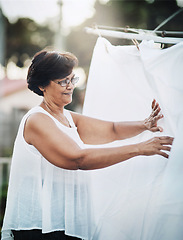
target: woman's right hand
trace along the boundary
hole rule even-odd
[[[170,151],[171,149],[171,147],[169,147],[172,145],[174,138],[167,136],[162,136],[160,137],[155,137],[144,142],[142,142],[138,144],[140,155],[144,155],[148,156],[157,154],[162,156],[166,158],[167,158],[170,156],[165,152],[162,151]],[[166,145],[171,145],[169,146]]]

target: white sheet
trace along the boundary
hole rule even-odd
[[[183,143],[180,141],[183,136],[183,117],[180,117],[183,110],[183,81],[182,77],[183,59],[183,44],[180,43],[170,48],[162,50],[154,48],[154,42],[143,42],[140,46],[140,51],[134,46],[112,46],[105,38],[99,38],[95,47],[92,59],[84,104],[83,113],[89,116],[95,117],[106,120],[120,121],[131,120],[141,120],[146,118],[151,112],[151,102],[154,97],[160,104],[165,117],[158,123],[165,128],[163,133],[157,133],[145,132],[133,138],[104,145],[106,147],[111,146],[124,145],[145,140],[154,136],[165,135],[176,136],[169,161],[161,156],[152,156],[150,157],[140,156],[116,165],[105,169],[92,171],[92,192],[95,215],[97,226],[93,240],[109,240],[113,239],[118,240],[168,240],[172,239],[183,240],[182,222],[183,218],[183,193],[182,189],[183,177],[182,171],[183,165]]]

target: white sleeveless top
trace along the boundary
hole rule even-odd
[[[67,235],[75,236],[84,239],[91,239],[92,226],[90,197],[89,194],[89,172],[80,170],[67,170],[57,167],[46,160],[34,146],[27,143],[23,137],[23,133],[26,120],[30,115],[36,112],[40,112],[45,114],[52,118],[56,125],[60,129],[75,141],[82,148],[84,148],[84,144],[80,138],[70,112],[64,109],[64,114],[67,118],[72,128],[67,127],[62,124],[45,110],[39,106],[36,106],[27,113],[22,119],[15,142],[11,168],[7,199],[7,203],[2,230],[2,240],[14,239],[10,230],[16,229],[14,230],[42,229],[43,234],[44,233],[60,230],[64,230]]]

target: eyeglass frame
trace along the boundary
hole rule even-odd
[[[55,83],[63,87],[65,87],[69,85],[70,83],[71,82],[73,86],[79,81],[79,77],[73,77],[72,79],[68,79],[68,78],[65,79],[60,81],[54,80],[52,81]],[[72,82],[74,80],[76,81],[74,83]],[[75,80],[76,78],[78,80]]]

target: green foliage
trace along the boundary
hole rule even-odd
[[[1,227],[3,222],[4,212],[5,212],[6,200],[7,195],[8,183],[8,177],[9,179],[8,172],[8,164],[6,163],[5,162],[2,166],[2,179],[3,181],[1,186],[0,187],[0,230],[1,232]]]
[[[1,232],[1,227],[3,222],[4,212],[5,212],[6,200],[8,185],[8,183],[6,182],[4,183],[3,184],[1,188],[0,195],[0,230]]]
[[[3,148],[1,151],[1,157],[11,157],[12,156],[13,148],[14,147],[5,147],[7,148]]]
[[[23,67],[24,65],[25,60],[32,57],[35,53],[41,50],[47,46],[53,44],[53,39],[54,35],[52,31],[47,27],[49,26],[43,26],[39,25],[32,20],[27,18],[21,18],[16,22],[12,24],[11,22],[11,25],[7,19],[6,20],[7,39],[6,44],[6,62],[11,58],[19,67]]]
[[[66,38],[66,44],[67,50],[74,53],[78,57],[81,68],[82,67],[88,72],[90,62],[94,45],[97,37],[93,35],[88,35],[83,31],[84,27],[89,27],[96,23],[100,25],[119,27],[124,27],[129,26],[133,28],[149,29],[152,30],[156,28],[160,23],[172,14],[179,9],[176,0],[111,0],[104,4],[97,0],[95,6],[96,11],[94,16],[86,21],[81,25],[72,29],[71,33]],[[38,51],[48,46],[53,46],[55,34],[48,26],[42,26],[34,22],[33,20],[25,18],[21,18],[16,23],[10,24],[6,18],[7,39],[6,44],[6,61],[11,58],[19,67],[23,66],[26,59],[31,58]],[[182,30],[183,14],[180,14],[175,18],[164,26],[162,30],[169,30],[175,31]],[[112,44],[119,45],[128,44],[132,44],[132,42],[128,40],[122,40],[111,38],[109,38]]]
[[[86,27],[91,27],[95,24],[113,27],[124,27],[128,26],[132,28],[145,29],[153,30],[163,21],[179,9],[176,0],[167,0],[169,1],[157,0],[152,1],[150,0],[111,0],[105,4],[101,4],[99,0],[95,4],[96,11],[94,16],[86,21],[80,26],[74,29],[70,34],[67,39],[67,49],[72,52],[78,57],[80,65],[84,68],[87,73],[91,61],[92,53],[97,37],[97,36],[85,33],[83,29]],[[183,31],[182,23],[183,21],[183,12],[174,18],[159,30],[176,31]],[[112,44],[117,45],[133,44],[131,40],[119,39],[112,38],[106,37]]]

